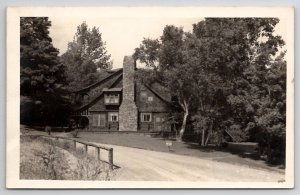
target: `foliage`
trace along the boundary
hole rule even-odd
[[[284,58],[285,52],[280,52],[280,48],[285,44],[281,37],[274,35],[274,28],[280,19],[274,18],[207,18],[195,24],[192,33],[186,33],[180,28],[172,26],[166,26],[160,41],[145,39],[135,51],[134,56],[155,70],[156,78],[160,80],[172,91],[183,111],[181,131],[185,132],[185,122],[190,115],[196,132],[201,134],[200,145],[207,145],[212,134],[222,137],[225,129],[238,141],[255,141],[260,143],[262,153],[267,153],[272,156],[270,148],[275,148],[277,157],[284,153],[285,134],[286,64]],[[256,135],[264,135],[262,138]]]
[[[45,17],[20,17],[20,47],[21,89],[21,95],[30,95],[28,96],[36,95],[41,92],[52,92],[55,88],[60,88],[66,83],[65,76],[65,69],[64,65],[60,61],[58,55],[59,51],[52,46],[52,40],[49,36],[49,27],[51,26],[51,22]]]
[[[32,136],[21,136],[21,145],[20,172],[20,179],[47,180],[110,180],[113,174],[105,163],[100,162],[94,157],[86,154],[82,148],[78,150],[74,151],[69,142],[63,142],[62,145],[59,142]],[[73,151],[73,155],[66,151],[65,150]]]
[[[32,125],[34,124],[41,125],[58,124],[60,125],[64,123],[64,118],[68,116],[71,109],[68,103],[67,91],[65,87],[67,83],[66,81],[65,66],[60,61],[58,55],[59,51],[52,45],[52,40],[49,36],[49,28],[51,24],[47,17],[20,17],[20,72],[21,112],[21,123]]]
[[[51,127],[50,126],[46,126],[45,128],[45,132],[49,135],[51,135]]]
[[[57,149],[54,144],[46,143],[48,142],[43,142],[38,138],[33,138],[29,136],[21,136],[21,147],[20,178],[23,179],[37,179],[56,180],[67,179],[70,169],[68,162],[64,153]]]
[[[140,61],[140,62],[144,63],[149,67],[155,68],[157,67],[157,63],[159,52],[161,45],[161,44],[158,39],[154,39],[154,40],[146,38],[145,38],[140,45],[140,47],[136,48],[135,49],[135,53],[133,54],[133,58],[137,60],[138,58]]]
[[[72,42],[69,42],[67,51],[62,55],[62,59],[64,63],[67,67],[67,76],[69,83],[69,90],[77,90],[88,85],[92,84],[98,80],[99,72],[96,70],[103,70],[112,68],[112,64],[110,61],[110,56],[107,52],[105,44],[102,39],[102,35],[100,32],[99,28],[93,27],[92,29],[88,28],[87,24],[84,22],[77,27],[77,31]]]
[[[69,133],[71,134],[73,138],[78,138],[79,134],[79,129],[76,129],[73,131]]]

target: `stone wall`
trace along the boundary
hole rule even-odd
[[[135,63],[134,59],[130,56],[126,56],[124,57],[123,68],[123,97],[121,105],[119,109],[119,131],[137,131],[137,127],[138,115],[137,107],[135,103],[135,83],[134,79],[135,69]]]

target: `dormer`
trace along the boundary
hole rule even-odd
[[[104,95],[104,104],[107,105],[120,105],[121,100],[121,96],[122,88],[113,88],[107,89],[109,88],[105,88],[103,89]]]

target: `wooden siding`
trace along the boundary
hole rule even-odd
[[[141,84],[137,84],[136,97],[136,102],[139,112],[168,112],[169,108],[168,109],[168,104],[162,100],[158,97],[146,87]],[[144,92],[146,95],[146,99],[144,99],[142,95]],[[149,101],[148,97],[152,97],[152,101]]]
[[[141,117],[141,113],[139,113],[139,130],[142,131],[170,131],[170,125],[166,124],[165,121],[168,115],[168,113],[152,113],[151,120],[150,122],[142,122]]]

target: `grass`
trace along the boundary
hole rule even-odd
[[[95,157],[91,155],[86,155],[83,148],[73,149],[71,143],[67,141],[60,141],[60,142],[36,136],[21,136],[20,165],[20,179],[51,180],[110,180],[114,176],[114,172],[110,171],[107,164],[97,161]]]

